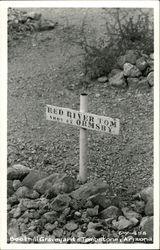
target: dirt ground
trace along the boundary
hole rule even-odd
[[[76,34],[74,24],[80,25],[83,18],[84,13],[77,10],[68,10],[73,13],[72,18],[61,10],[54,11],[50,10],[47,12],[58,24],[54,30],[40,33],[36,33],[15,42],[9,47],[8,54],[8,166],[18,162],[35,169],[42,169],[50,173],[57,172],[66,172],[74,176],[78,175],[79,161],[79,129],[75,127],[45,120],[45,108],[47,104],[79,110],[79,95],[84,91],[88,92],[89,104],[89,112],[91,113],[120,119],[120,135],[111,135],[100,132],[88,131],[89,150],[88,155],[88,161],[89,179],[95,179],[101,178],[111,184],[115,192],[124,196],[153,183],[153,89],[148,87],[121,89],[112,88],[97,81],[91,81],[87,88],[81,84],[83,73],[80,62],[81,58],[79,56],[70,58],[71,54],[78,54],[80,50],[77,45],[70,46],[68,39],[69,34],[71,40]],[[95,20],[96,10],[93,11],[88,21],[88,29],[92,31],[93,26],[98,28],[98,35],[101,33],[99,27],[103,27],[103,22]],[[41,10],[42,14],[46,15],[46,10]],[[98,14],[102,11],[98,9]],[[98,22],[98,26],[93,24]]]

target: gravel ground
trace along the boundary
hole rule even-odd
[[[70,55],[80,52],[78,46],[70,46],[68,42],[68,34],[71,38],[76,35],[75,31],[75,27],[68,27],[67,19],[57,16],[62,22],[54,30],[34,34],[14,43],[9,49],[8,54],[8,166],[18,162],[35,169],[42,169],[50,173],[57,172],[67,172],[74,176],[78,175],[79,159],[79,129],[71,126],[45,120],[45,105],[49,104],[62,107],[66,107],[79,110],[79,96],[84,90],[88,93],[89,103],[89,112],[92,113],[120,119],[120,134],[116,136],[98,132],[88,131],[89,148],[88,159],[89,178],[94,179],[101,177],[112,185],[115,192],[127,197],[133,192],[141,189],[152,183],[153,179],[153,89],[141,87],[137,89],[133,87],[128,89],[123,90],[110,87],[96,81],[91,81],[87,88],[80,84],[82,76],[82,69],[80,65],[79,57],[74,57],[70,60]],[[76,21],[80,20],[79,14]]]

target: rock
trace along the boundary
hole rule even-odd
[[[101,76],[103,77],[99,77],[97,80],[99,81],[97,82],[104,83],[108,81],[108,78],[105,76]]]
[[[72,222],[68,222],[65,226],[65,228],[69,231],[75,231],[78,227],[78,226],[75,222],[71,221]]]
[[[126,62],[133,64],[133,65],[136,64],[137,59],[140,57],[138,52],[134,50],[127,50],[126,53]]]
[[[43,179],[49,175],[47,173],[43,171],[31,170],[29,174],[23,179],[22,184],[24,186],[29,187],[27,188],[32,189],[36,182],[37,182],[42,179]]]
[[[114,195],[114,196],[109,197],[111,198],[111,205],[119,208],[120,206],[120,201],[118,197],[119,196]],[[107,200],[108,200],[108,199],[107,198]]]
[[[98,205],[99,205],[101,209],[104,209],[110,206],[111,205],[111,201],[110,199],[106,199],[106,197],[105,193],[99,193],[97,194],[90,197],[89,196],[89,200],[91,200],[93,204]]]
[[[120,215],[120,211],[119,208],[118,208],[114,206],[109,206],[109,207],[103,210],[103,212],[102,210],[100,214],[101,218],[107,219],[108,218],[116,218]]]
[[[71,209],[72,208],[68,207],[64,209],[63,214],[65,217],[69,215],[71,210]]]
[[[154,72],[150,72],[147,77],[148,82],[150,87],[153,87],[154,85]]]
[[[49,232],[47,230],[43,230],[41,233],[42,237],[44,237],[45,235],[45,237],[49,235]],[[42,242],[41,241],[41,243],[42,243]]]
[[[84,204],[82,204],[76,200],[75,199],[71,199],[70,202],[70,207],[75,210],[81,209],[79,208]]]
[[[13,181],[12,180],[8,180],[7,183],[7,197],[9,197],[13,195],[14,194]]]
[[[96,98],[99,98],[100,96],[99,92],[98,94],[97,92],[95,95]]]
[[[143,217],[140,223],[140,229],[145,232],[147,233],[147,237],[152,237],[153,239],[153,216],[150,217],[146,216],[148,217]]]
[[[35,199],[39,198],[40,194],[35,191],[36,190],[31,190],[28,188],[24,186],[23,186],[19,188],[18,188],[16,192],[15,191],[15,195],[19,198],[26,198]]]
[[[127,84],[126,83],[123,72],[122,71],[118,73],[109,79],[109,83],[111,86],[118,87],[126,87]]]
[[[86,237],[99,237],[104,234],[103,227],[101,223],[95,223],[91,222],[88,224],[88,228],[86,232]]]
[[[84,243],[85,233],[81,231],[77,232],[77,243]]]
[[[9,237],[17,238],[18,237],[21,235],[19,226],[18,225],[17,220],[16,219],[12,219],[9,225],[8,226],[8,230],[7,230]]]
[[[137,213],[141,213],[140,214],[144,212],[145,206],[145,202],[143,201],[135,201],[135,202],[134,206],[135,204],[134,209]]]
[[[125,63],[123,69],[125,70],[123,72],[125,76],[132,77],[137,77],[141,76],[142,73],[141,72],[136,66],[129,63]]]
[[[123,56],[119,56],[117,60],[117,66],[121,69],[123,69],[123,66],[126,62],[126,57],[124,54]]]
[[[111,224],[111,223],[113,220],[113,218],[107,218],[109,219],[105,219],[104,222],[106,225]]]
[[[130,85],[135,86],[139,83],[139,78],[128,77],[127,80],[129,86],[132,86]]]
[[[35,238],[39,235],[38,234],[36,231],[32,231],[30,232],[29,232],[27,236],[29,237],[27,238]]]
[[[93,208],[87,208],[87,216],[93,217],[98,215],[99,205],[98,205]]]
[[[27,18],[29,18],[33,20],[40,20],[41,18],[41,13],[33,12],[29,12],[26,14]]]
[[[41,194],[47,193],[46,194],[51,196],[51,198],[58,194],[62,192],[67,193],[68,193],[74,190],[74,179],[70,177],[65,174],[59,174],[55,173],[35,183],[34,187],[33,188]]]
[[[27,187],[23,186],[19,188],[18,189],[15,193],[15,195],[19,198],[27,198],[30,192],[30,191]]]
[[[76,218],[80,218],[82,214],[80,213],[82,212],[76,211],[74,214]]]
[[[52,198],[60,193],[69,193],[73,191],[75,187],[75,181],[72,177],[68,176],[64,176],[58,180],[49,190],[48,189],[46,193],[47,197],[51,199]]]
[[[56,228],[55,224],[48,223],[46,224],[45,224],[44,228],[49,232],[51,232]]]
[[[154,199],[150,200],[146,203],[145,208],[145,215],[150,216],[154,214],[153,205],[153,200]]]
[[[94,206],[94,205],[91,200],[87,200],[87,201],[84,205],[84,206],[81,207],[88,208],[93,208]]]
[[[154,60],[154,53],[151,53],[150,56],[151,59]]]
[[[139,87],[143,87],[144,88],[148,87],[148,81],[146,77],[142,77],[139,79],[138,86]]]
[[[19,201],[17,197],[17,196],[14,195],[12,196],[7,199],[7,203],[11,205],[12,206],[13,206],[19,203]]]
[[[23,235],[24,232],[26,234],[28,230],[28,229],[25,223],[22,223],[18,226],[20,227],[20,231]]]
[[[147,68],[148,64],[145,58],[143,57],[139,57],[141,58],[137,59],[136,63],[136,67],[141,71],[143,71]]]
[[[22,212],[21,207],[19,205],[14,212],[13,214],[13,218],[17,218],[21,216]]]
[[[137,219],[138,218],[132,217],[128,220],[130,220],[135,227],[139,222],[139,220]]]
[[[46,222],[51,223],[51,224],[55,222],[57,219],[57,212],[53,211],[49,212],[43,214],[43,218],[47,219],[46,220]]]
[[[11,209],[11,204],[7,204],[7,211],[10,211]]]
[[[55,230],[54,230],[52,234],[54,236],[57,238],[62,238],[63,234],[63,229],[59,228]]]
[[[141,217],[142,216],[138,213],[127,207],[123,207],[121,210],[126,218],[130,220],[131,218],[135,218],[139,220]]]
[[[15,192],[20,186],[21,188],[22,184],[20,180],[14,180],[13,182],[13,186]]]
[[[100,231],[93,229],[88,229],[86,232],[86,237],[91,237],[89,239],[85,238],[85,242],[87,240],[91,240],[92,242],[94,236],[95,237],[97,238],[100,237],[104,234],[104,230],[100,230]]]
[[[21,205],[27,208],[28,209],[38,209],[40,206],[40,201],[33,200],[27,199],[21,199]]]
[[[57,25],[58,23],[57,22],[53,22],[49,20],[44,20],[40,23],[39,30],[39,31],[43,31],[50,30],[54,29]]]
[[[133,50],[128,50],[125,55],[118,57],[117,62],[118,67],[121,69],[123,69],[124,64],[127,63],[134,64],[132,65],[136,64],[136,60],[137,60],[139,56],[137,52]]]
[[[20,164],[15,164],[17,165],[13,165],[12,167],[7,168],[7,179],[10,180],[23,180],[24,177],[30,172],[30,168],[24,166]]]
[[[141,199],[145,201],[146,204],[148,201],[152,201],[153,199],[153,187],[146,187],[148,188],[144,188],[143,191],[142,189],[140,193]]]
[[[119,73],[122,72],[120,69],[112,69],[108,76],[110,78]],[[123,70],[123,65],[122,68]]]
[[[104,182],[101,181],[99,182],[96,181],[94,182],[87,183],[83,185],[79,188],[74,191],[70,194],[72,198],[76,199],[77,200],[85,200],[85,201],[91,196],[95,194],[107,191],[109,192],[110,190],[110,188],[108,184]]]
[[[60,194],[52,201],[51,205],[51,209],[53,209],[55,211],[62,211],[69,206],[69,204],[71,200],[71,198],[66,194]]]
[[[128,220],[123,216],[119,216],[118,221],[114,220],[112,221],[112,225],[118,230],[124,230],[134,226],[135,225],[131,222],[133,221]]]

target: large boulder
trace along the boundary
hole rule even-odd
[[[36,182],[33,188],[34,189],[41,194],[47,193],[46,194],[51,197],[48,198],[51,198],[58,194],[62,192],[64,193],[68,193],[74,190],[74,183],[75,183],[73,178],[68,176],[65,174],[60,174],[56,173]]]
[[[7,179],[10,180],[20,180],[20,181],[24,179],[25,176],[29,174],[30,170],[31,169],[27,167],[20,164],[16,164],[16,165],[11,166],[13,167],[8,167],[7,170]]]
[[[100,181],[98,182],[97,181],[93,182],[87,183],[83,185],[79,188],[74,191],[70,194],[72,198],[76,199],[77,200],[86,200],[86,202],[88,198],[93,195],[98,193],[102,193],[108,191],[106,192],[110,192],[110,186],[105,182]]]
[[[129,63],[125,63],[123,69],[125,70],[123,72],[126,77],[137,77],[141,76],[142,73],[141,72],[136,66]]]
[[[153,216],[149,217],[150,216],[145,216],[147,217],[143,217],[140,223],[140,228],[141,230],[146,232],[148,234],[145,236],[149,237],[152,237],[153,239]]]
[[[27,187],[31,189],[32,189],[36,182],[37,182],[42,179],[43,179],[49,175],[45,172],[44,171],[32,170],[31,170],[29,174],[23,179],[22,184],[22,185]]]
[[[123,87],[121,88],[126,87],[126,83],[123,72],[122,71],[116,74],[112,77],[109,79],[109,83],[111,86],[118,87]]]

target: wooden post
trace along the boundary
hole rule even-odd
[[[80,157],[79,174],[78,179],[83,183],[85,183],[87,180],[87,160],[88,142],[87,133],[88,133],[87,129],[83,128],[80,128]],[[80,96],[80,112],[87,112],[88,110],[88,95],[84,93],[83,92]]]

